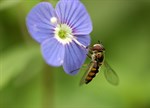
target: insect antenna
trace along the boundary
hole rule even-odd
[[[101,44],[103,44],[101,43],[103,42],[98,40],[98,43]]]

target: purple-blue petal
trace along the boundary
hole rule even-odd
[[[34,7],[33,8],[29,13],[26,19],[26,23],[28,30],[31,35],[36,41],[40,43],[49,38],[50,37],[54,36],[53,35],[54,26],[50,23],[50,18],[56,16],[55,13],[55,11],[51,4],[47,2],[42,2],[38,4]]]
[[[75,36],[78,41],[85,46],[89,46],[91,41],[91,39],[89,35],[77,35],[79,36]]]
[[[56,40],[56,38],[52,38],[45,40],[43,43],[42,41],[41,47],[43,56],[45,60],[49,65],[54,66],[61,66],[63,64],[64,60],[65,48],[61,43]]]
[[[69,25],[73,30],[74,35],[88,35],[92,30],[92,23],[90,17],[83,4],[78,0],[61,0],[61,2],[60,0],[56,6],[56,13],[59,18],[59,19],[61,23],[65,23]]]
[[[66,73],[72,75],[73,75],[77,74],[79,70],[84,62],[86,58],[86,54],[87,52],[81,47],[74,42],[73,42],[69,44],[66,44],[65,47],[65,53],[63,67]]]

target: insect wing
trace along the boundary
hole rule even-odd
[[[80,86],[81,85],[85,84],[85,80],[88,74],[94,65],[94,62],[90,62],[90,64],[89,64],[87,69],[82,78],[80,82]]]
[[[114,85],[118,85],[119,83],[119,78],[115,71],[111,68],[109,64],[105,61],[104,64],[104,73],[106,80],[110,83]]]

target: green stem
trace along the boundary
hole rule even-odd
[[[53,83],[54,79],[52,69],[51,70],[50,66],[46,65],[45,66],[43,73],[43,108],[53,108],[54,106],[54,81]]]

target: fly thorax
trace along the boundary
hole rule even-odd
[[[97,55],[97,59],[99,62],[103,62],[104,58],[104,54],[101,52],[97,53],[96,57]]]
[[[96,54],[94,53],[91,55],[92,61],[95,61],[96,57]]]

